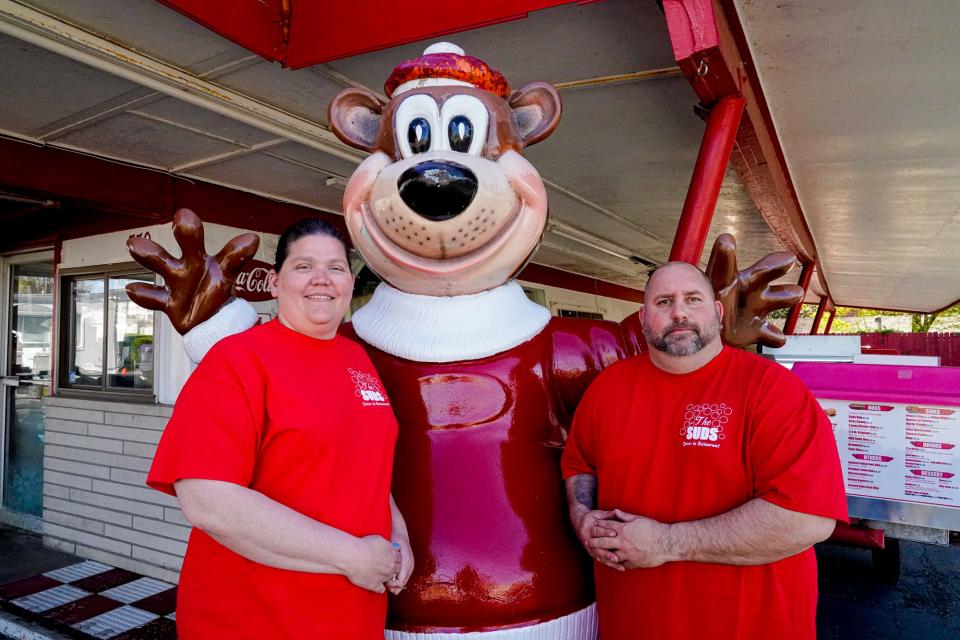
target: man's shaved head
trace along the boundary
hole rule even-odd
[[[681,261],[672,261],[658,267],[650,272],[645,291],[645,298],[653,294],[654,284],[658,277],[673,269],[686,269],[692,272],[696,272],[701,278],[705,288],[712,301],[716,301],[716,296],[712,284],[704,272],[697,267],[689,263]]]

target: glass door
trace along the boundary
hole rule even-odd
[[[2,410],[4,419],[2,449],[2,507],[7,510],[36,517],[42,517],[44,424],[43,399],[51,393],[53,338],[52,332],[53,320],[54,269],[52,251],[42,253],[12,256],[4,259],[4,285],[2,289],[4,328],[2,351]]]

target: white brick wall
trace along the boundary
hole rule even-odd
[[[57,397],[44,399],[45,427],[43,506],[44,541],[47,546],[167,581],[176,582],[190,530],[174,498],[145,487],[145,480],[156,446],[172,410],[169,406],[132,404]]]

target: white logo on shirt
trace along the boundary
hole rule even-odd
[[[363,406],[388,406],[389,402],[376,376],[372,374],[352,369],[347,369],[356,388],[355,395],[361,399]]]
[[[723,403],[703,403],[699,404],[690,404],[686,407],[683,427],[680,431],[680,435],[684,437],[683,446],[694,446],[720,448],[720,441],[725,440],[724,427],[732,413],[732,408]]]

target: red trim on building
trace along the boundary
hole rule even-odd
[[[169,222],[178,208],[185,207],[195,210],[204,221],[271,233],[279,233],[292,223],[304,217],[319,216],[346,233],[342,216],[298,205],[280,202],[227,187],[179,178],[167,173],[69,151],[0,138],[0,189],[57,200],[62,204],[61,208],[35,212],[16,221],[5,223],[5,232],[0,238],[0,250],[19,249],[63,240]]]
[[[531,263],[526,266],[517,277],[518,279],[539,284],[572,290],[578,292],[634,302],[642,304],[644,299],[644,291],[631,288],[546,266]]]

